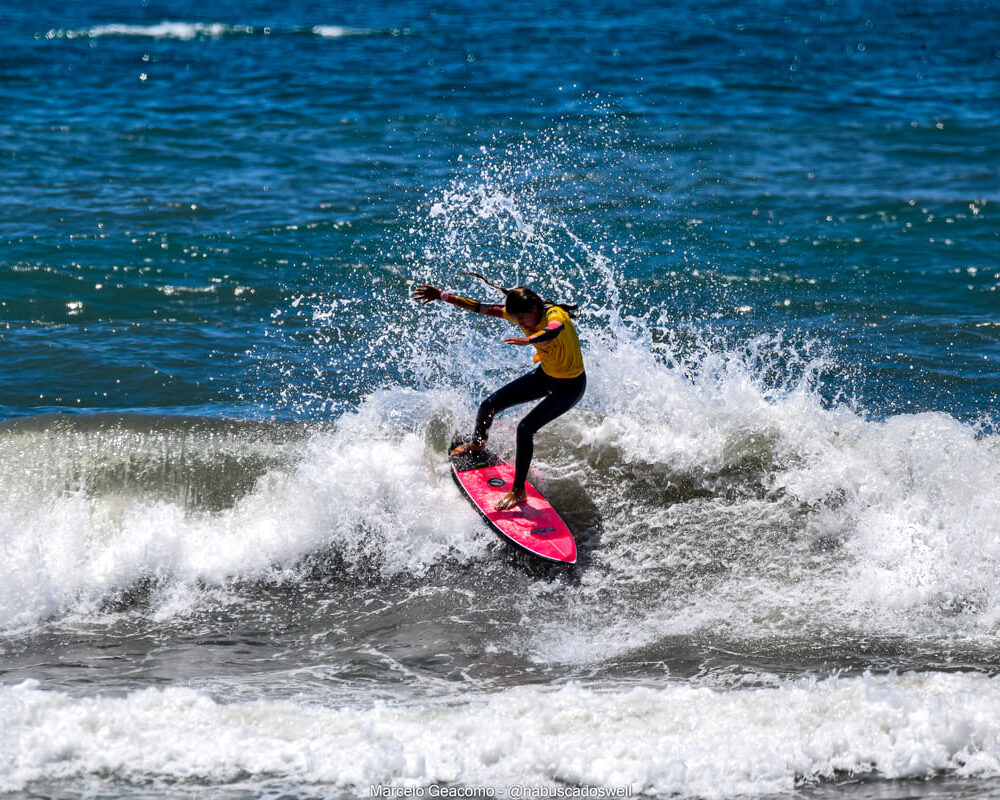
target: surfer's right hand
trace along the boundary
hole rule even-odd
[[[441,290],[434,286],[426,284],[421,284],[416,287],[411,295],[413,299],[420,301],[424,305],[440,299],[441,295]]]

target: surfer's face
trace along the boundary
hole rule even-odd
[[[541,313],[536,308],[526,312],[510,314],[517,322],[521,326],[525,328],[532,329],[537,327],[541,320]]]

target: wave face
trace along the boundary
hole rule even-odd
[[[418,577],[428,565],[447,556],[465,560],[482,549],[469,508],[428,468],[423,441],[412,436],[396,442],[362,437],[347,421],[338,432],[307,434],[301,429],[252,423],[133,416],[129,417],[57,418],[8,426],[1,435],[4,455],[0,483],[6,498],[0,522],[6,532],[0,608],[3,628],[15,629],[60,613],[89,613],[138,585],[152,587],[174,603],[177,590],[206,583],[221,586],[233,580],[276,579],[308,558],[336,551],[350,563],[390,575],[402,572]],[[453,523],[464,523],[471,535],[456,538],[450,531]]]

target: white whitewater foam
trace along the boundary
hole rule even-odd
[[[850,589],[859,605],[903,612],[926,608],[962,612],[967,620],[993,629],[1000,618],[1000,494],[995,490],[1000,480],[1000,454],[995,437],[979,438],[974,429],[940,412],[897,416],[884,421],[832,426],[816,431],[808,450],[804,442],[800,448],[809,458],[777,477],[781,488],[822,509],[812,522],[819,534],[843,540],[856,565]]]
[[[144,785],[161,779],[211,785],[280,778],[289,782],[326,785],[363,792],[375,784],[414,787],[434,784],[501,787],[515,784],[623,787],[651,796],[757,796],[844,774],[919,779],[941,773],[980,777],[1000,775],[1000,679],[976,674],[936,673],[804,680],[775,687],[722,691],[683,685],[601,692],[574,684],[551,690],[530,686],[444,703],[331,708],[283,701],[225,703],[185,688],[148,689],[122,697],[78,697],[41,689],[35,681],[0,689],[0,791],[22,790],[34,781],[104,777]]]

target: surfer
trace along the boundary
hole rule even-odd
[[[533,437],[539,429],[576,405],[583,396],[586,386],[586,378],[578,335],[572,321],[577,306],[554,303],[521,286],[510,290],[493,283],[478,273],[464,273],[478,278],[505,295],[504,305],[483,303],[448,292],[431,285],[421,284],[414,289],[412,297],[424,305],[439,300],[470,311],[508,320],[517,324],[525,335],[505,338],[505,344],[517,346],[533,345],[536,350],[532,360],[540,365],[533,371],[516,379],[490,395],[479,405],[473,439],[452,449],[452,456],[483,450],[486,445],[489,429],[496,414],[515,405],[541,400],[517,425],[515,473],[511,490],[496,506],[497,510],[510,509],[526,500],[525,482],[533,452]]]

